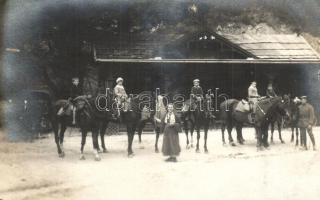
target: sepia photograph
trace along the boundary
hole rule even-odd
[[[320,0],[65,0],[0,0],[0,200],[180,200],[319,200],[320,193]]]

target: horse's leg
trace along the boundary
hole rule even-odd
[[[233,145],[231,146],[236,146],[232,137],[232,130],[233,126],[230,122],[228,125],[227,123],[227,128],[228,134],[229,144]]]
[[[100,130],[101,144],[102,150],[103,148],[103,153],[107,153],[108,152],[105,145],[105,140],[104,138],[105,134],[108,124],[108,122],[103,122],[101,127]],[[99,148],[99,143],[98,146]]]
[[[272,122],[270,123],[271,129],[271,143],[274,143],[273,137],[274,131],[274,122]],[[268,126],[267,129],[268,131]]]
[[[282,128],[282,122],[280,121],[279,120],[277,124],[278,126],[279,140],[282,141],[280,142],[284,144],[285,143],[283,139],[282,138],[282,132],[281,134]]]
[[[204,128],[204,149],[205,153],[208,153],[207,142],[207,137],[209,128],[209,124],[206,124]]]
[[[63,157],[65,155],[61,153],[63,152],[62,151],[60,146],[59,133],[59,123],[56,121],[55,120],[52,124],[55,138],[55,142],[56,144],[59,157]]]
[[[239,144],[243,145],[242,130],[242,124],[241,123],[237,123],[236,127],[237,135],[237,140]]]
[[[134,125],[129,123],[128,125],[127,123],[127,128],[128,142],[128,146],[127,150],[128,154],[128,157],[133,157],[134,155],[132,148],[132,146],[134,135],[135,130]]]
[[[257,150],[260,151],[258,150],[262,150],[262,137],[261,128],[259,127],[254,128],[256,129],[257,144],[256,147],[257,145]]]
[[[82,135],[81,143],[80,156],[80,160],[85,160],[85,157],[83,153],[84,148],[86,141],[87,131],[85,128],[81,130],[81,137]]]
[[[190,148],[189,141],[189,132],[188,125],[188,121],[185,121],[184,124],[184,129],[186,136],[186,149],[189,149]]]
[[[155,127],[156,136],[155,147],[155,152],[158,153],[159,153],[158,144],[158,142],[160,134],[160,127]]]
[[[98,128],[94,128],[92,131],[92,135],[93,149],[94,157],[95,161],[100,161],[101,159],[100,155],[99,157],[98,147],[99,149],[98,138],[99,130]]]
[[[263,128],[263,132],[261,133],[263,133],[262,138],[263,136],[263,144],[265,148],[268,148],[269,147],[268,138],[268,125],[267,125]]]
[[[63,123],[65,122],[61,123],[61,126],[59,136],[59,142],[61,150],[61,157],[64,157],[65,155],[63,146],[64,138],[64,134],[66,130],[67,127],[65,123]]]
[[[299,131],[297,126],[295,127],[296,131],[296,146],[300,145],[299,144]]]
[[[291,134],[292,132],[291,137],[291,142],[294,142],[294,126],[291,126]]]
[[[221,126],[222,139],[223,145],[226,145],[225,139],[225,135],[224,135],[226,127],[225,123],[222,123]]]
[[[200,133],[200,127],[196,126],[197,136],[196,152],[199,153],[200,151],[199,147]]]
[[[144,126],[145,128],[146,120],[141,120],[138,125],[138,133],[139,143],[139,147],[140,149],[144,149],[144,147],[142,143],[142,139],[141,137]]]
[[[191,142],[190,147],[193,148],[194,147],[193,142],[193,135],[195,128],[195,124],[193,123],[191,123],[190,128],[190,135],[191,139],[190,142],[191,140],[190,144]]]

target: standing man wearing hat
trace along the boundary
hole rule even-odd
[[[123,85],[124,79],[120,77],[119,76],[116,80],[117,85],[115,86],[114,90],[114,94],[117,102],[118,116],[119,118],[120,116],[120,111],[122,107],[126,112],[128,109],[127,103],[128,97],[128,96]]]
[[[277,96],[274,90],[272,83],[269,83],[267,87],[266,94],[266,96],[270,98],[277,97]]]
[[[200,81],[199,79],[195,79],[194,81],[193,79],[193,87],[191,89],[191,95],[190,93],[191,99],[191,111],[194,111],[197,107],[198,106],[202,104],[200,104],[203,99],[203,91],[200,85]]]
[[[299,108],[298,122],[298,126],[300,129],[300,139],[302,144],[302,148],[305,150],[307,150],[307,139],[306,132],[308,132],[310,138],[313,146],[313,150],[316,150],[315,140],[314,136],[312,132],[312,126],[314,126],[316,121],[316,116],[315,118],[314,110],[313,106],[308,103],[307,102],[307,98],[306,96],[302,96],[301,99],[301,105],[299,105],[298,110]]]

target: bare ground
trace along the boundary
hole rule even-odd
[[[154,153],[154,134],[143,135],[143,147],[141,149],[135,137],[134,149],[136,156],[130,159],[126,155],[127,136],[123,135],[119,136],[107,136],[106,140],[109,153],[103,154],[100,163],[93,160],[91,137],[87,138],[86,153],[86,160],[79,160],[80,136],[75,132],[65,138],[65,146],[66,157],[62,159],[57,156],[56,148],[52,134],[48,138],[37,140],[32,143],[11,143],[0,141],[0,199],[7,200],[28,200],[75,199],[79,200],[96,199],[132,199],[146,200],[155,199],[199,199],[203,200],[228,199],[246,200],[257,199],[288,199],[292,200],[309,199],[320,199],[320,156],[319,151],[301,151],[290,142],[291,131],[286,130],[282,133],[287,144],[281,144],[275,134],[275,142],[270,149],[260,152],[256,152],[254,135],[252,129],[245,129],[244,134],[246,145],[233,147],[221,144],[221,134],[219,130],[210,131],[208,140],[209,154],[205,154],[202,147],[201,153],[195,153],[195,149],[185,149],[185,134],[180,134],[182,152],[178,163],[165,163],[163,155]],[[318,142],[320,128],[316,128],[314,132]],[[204,142],[201,137],[201,148]],[[161,139],[159,144],[161,148]]]

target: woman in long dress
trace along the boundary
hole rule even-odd
[[[164,156],[168,156],[170,157],[165,160],[168,162],[177,162],[177,158],[175,157],[179,156],[181,150],[179,142],[179,133],[178,135],[180,128],[180,121],[176,114],[173,112],[174,108],[173,109],[173,104],[168,104],[168,111],[164,118],[163,118],[162,122],[164,126],[164,134],[163,139],[162,152]]]

